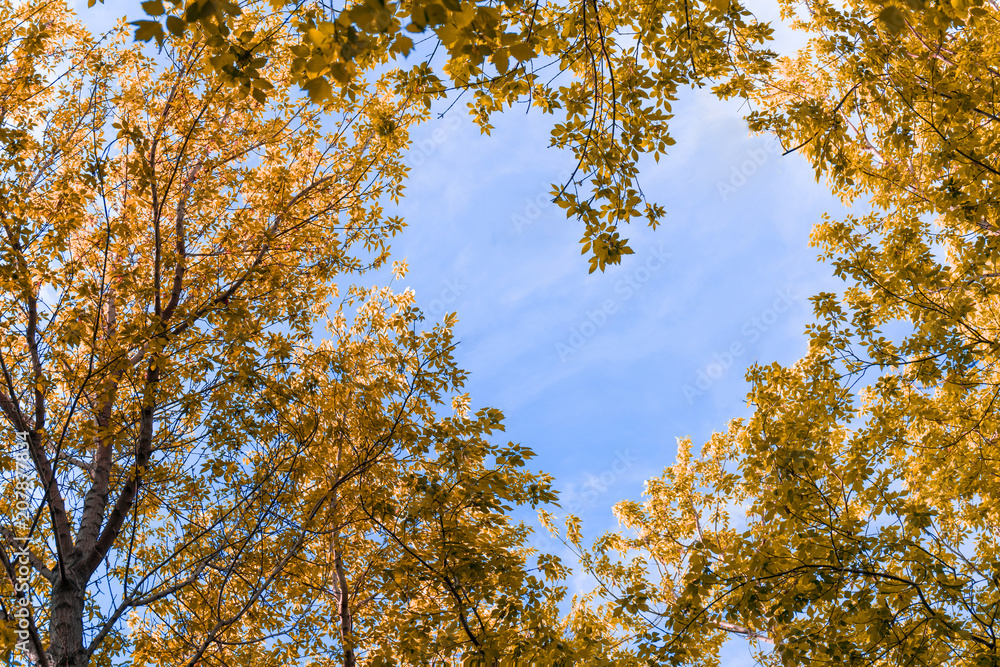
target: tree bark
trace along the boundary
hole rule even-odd
[[[85,597],[85,586],[79,581],[68,567],[66,578],[58,577],[53,587],[51,595],[50,647],[48,652],[51,656],[50,665],[54,667],[86,667],[88,660],[83,641],[83,621]]]
[[[340,631],[344,655],[344,667],[356,667],[356,657],[353,642],[353,619],[350,607],[349,586],[343,564],[338,536],[334,533],[333,541],[334,545],[334,564],[335,568],[338,611],[340,618]]]

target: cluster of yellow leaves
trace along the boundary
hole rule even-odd
[[[392,72],[357,82],[317,105],[295,87],[297,32],[265,3],[244,4],[232,30],[270,35],[254,66],[270,86],[239,87],[217,72],[210,34],[182,30],[155,52],[133,42],[125,24],[95,41],[59,1],[0,4],[0,402],[8,445],[17,431],[29,431],[33,519],[25,535],[6,523],[0,530],[8,553],[25,537],[31,552],[31,629],[23,643],[33,664],[280,665],[364,660],[374,665],[530,655],[544,662],[565,652],[556,605],[561,595],[528,567],[527,528],[508,518],[513,507],[553,501],[549,478],[526,470],[530,449],[493,441],[503,418],[497,410],[466,411],[450,333],[453,320],[426,332],[410,294],[348,286],[352,277],[388,261],[389,241],[403,221],[383,215],[382,203],[400,196],[407,128],[427,112],[392,91]],[[20,471],[8,454],[1,457],[0,510],[13,518]],[[5,643],[10,644],[17,572],[7,566],[0,588]],[[444,417],[453,398],[462,410]],[[314,342],[326,320],[328,339]]]
[[[817,224],[813,239],[847,286],[842,295],[822,293],[813,298],[817,323],[808,326],[809,354],[790,368],[774,364],[750,369],[752,416],[717,435],[693,459],[686,443],[664,477],[648,482],[646,502],[618,505],[623,530],[586,547],[575,541],[608,606],[624,610],[617,631],[635,643],[637,657],[688,664],[716,664],[722,638],[733,633],[749,638],[766,664],[996,665],[1000,582],[998,575],[997,452],[1000,379],[997,374],[1000,232],[997,225],[1000,137],[998,9],[993,3],[856,2],[839,7],[822,1],[784,8],[810,36],[808,46],[757,82],[751,95],[760,105],[750,117],[752,129],[776,133],[789,150],[800,150],[843,200],[871,209],[867,214]]]
[[[633,252],[619,227],[640,218],[655,228],[664,215],[663,207],[646,199],[639,182],[639,164],[644,155],[658,160],[674,142],[666,125],[679,87],[712,85],[717,97],[748,96],[757,77],[768,71],[773,54],[763,47],[772,32],[736,0],[662,0],[640,3],[612,0],[526,2],[515,0],[366,0],[340,4],[273,2],[299,33],[290,73],[297,85],[319,103],[352,88],[360,76],[405,56],[416,61],[396,79],[397,92],[428,104],[458,91],[471,94],[467,109],[486,134],[493,115],[516,104],[532,105],[558,118],[551,131],[551,145],[571,152],[578,165],[567,182],[553,184],[553,198],[567,213],[583,222],[582,252],[590,257],[590,271],[602,270]],[[236,27],[246,10],[244,3],[209,0],[154,0],[143,5],[151,17],[135,23],[137,39],[165,41],[186,31],[205,35],[212,65],[226,79],[264,99],[271,81],[257,66],[267,59],[269,33]],[[431,61],[438,52],[445,57],[440,64]]]
[[[109,663],[132,650],[142,662],[284,664],[304,656],[386,664],[457,659],[716,664],[723,639],[734,632],[765,644],[758,657],[777,664],[996,664],[1000,583],[996,570],[998,282],[998,8],[986,0],[783,3],[783,15],[811,37],[804,50],[773,67],[769,29],[734,1],[531,3],[459,0],[322,4],[152,0],[135,36],[161,46],[158,56],[129,45],[124,27],[98,45],[53,2],[3,6],[3,247],[0,309],[4,415],[12,426],[32,431],[32,458],[46,495],[36,523],[48,551],[36,556],[37,585],[51,587],[51,649],[72,664]],[[666,123],[680,87],[708,84],[718,96],[752,100],[751,129],[776,133],[790,151],[801,151],[844,201],[865,203],[871,213],[817,225],[813,239],[848,286],[842,295],[817,295],[808,356],[795,365],[752,368],[751,419],[734,422],[694,454],[684,441],[677,464],[648,484],[646,501],[617,507],[624,529],[585,548],[578,522],[569,520],[567,539],[602,586],[558,620],[561,593],[527,571],[524,528],[505,518],[511,506],[552,500],[547,479],[522,470],[530,451],[490,441],[500,416],[491,410],[468,413],[446,328],[420,334],[407,296],[352,291],[331,327],[336,343],[313,345],[312,334],[344,275],[387,261],[387,240],[403,223],[383,217],[379,201],[399,195],[406,130],[452,89],[471,92],[469,110],[487,133],[492,115],[522,101],[559,116],[551,144],[572,151],[579,169],[552,194],[586,228],[581,241],[595,271],[631,252],[619,225],[644,216],[655,226],[664,212],[638,188],[639,161],[672,145]],[[387,71],[390,61],[429,48],[408,71]],[[537,565],[551,579],[566,574],[559,561],[543,556]],[[88,585],[99,583],[116,602],[109,609]],[[436,70],[429,59],[439,48],[447,57]],[[435,416],[453,398],[454,417]],[[137,632],[116,629],[127,614]],[[87,611],[86,631],[70,622]]]

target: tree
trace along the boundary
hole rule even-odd
[[[632,168],[645,150],[657,156],[667,144],[664,121],[680,86],[710,83],[721,97],[739,95],[753,103],[751,130],[775,132],[789,151],[801,152],[844,200],[872,205],[872,213],[817,225],[814,239],[849,286],[842,296],[818,294],[809,356],[790,368],[771,366],[751,370],[753,416],[714,438],[695,458],[683,446],[678,464],[650,484],[648,502],[618,508],[629,534],[607,536],[586,550],[572,521],[569,536],[612,600],[601,613],[637,642],[635,656],[708,663],[727,632],[775,644],[767,658],[788,664],[825,659],[866,663],[989,664],[996,663],[992,448],[996,213],[996,10],[992,2],[858,2],[839,7],[822,1],[782,8],[812,40],[796,57],[777,62],[765,48],[770,31],[733,3],[572,4],[400,4],[387,12],[409,19],[412,33],[431,31],[449,55],[443,70],[457,88],[477,93],[471,109],[482,118],[528,95],[544,109],[566,115],[554,131],[554,144],[574,149],[592,197],[557,189],[559,201],[587,224],[583,242],[595,269],[628,253],[617,226],[639,211],[628,204],[641,201]],[[338,45],[364,33],[368,4],[329,13],[313,44]],[[577,78],[558,89],[533,77],[547,57]],[[402,21],[379,29],[391,44],[400,43]],[[427,74],[432,95],[447,87]],[[746,529],[730,521],[745,511]]]
[[[316,101],[328,100],[340,86],[349,88],[360,74],[410,55],[415,58],[396,90],[428,105],[455,92],[469,96],[468,111],[486,134],[493,115],[522,102],[559,117],[551,132],[551,145],[571,151],[578,164],[568,182],[552,184],[554,201],[583,223],[582,252],[589,255],[591,272],[616,263],[632,251],[620,227],[639,218],[657,227],[665,212],[661,206],[646,199],[639,182],[639,162],[646,155],[658,160],[674,142],[668,131],[671,107],[681,87],[711,85],[719,98],[750,95],[757,76],[767,72],[773,54],[763,47],[772,32],[736,0],[631,2],[596,0],[577,2],[526,2],[514,0],[422,0],[321,3],[275,0],[272,11],[297,32],[289,76]],[[149,17],[135,22],[137,40],[164,42],[191,31],[206,38],[206,59],[220,76],[246,93],[265,97],[271,80],[261,70],[272,33],[235,27],[244,10],[243,2],[211,0],[153,0],[142,4]]]
[[[384,217],[380,202],[399,197],[407,129],[424,111],[390,92],[391,73],[355,83],[315,106],[291,87],[289,27],[247,4],[236,26],[271,33],[260,70],[275,86],[263,100],[226,84],[204,65],[208,45],[198,33],[175,39],[155,54],[135,45],[123,24],[98,41],[91,37],[58,1],[0,5],[0,136],[2,140],[0,299],[0,407],[6,425],[0,471],[4,578],[0,590],[5,643],[39,665],[184,664],[354,664],[359,654],[397,660],[408,655],[493,656],[546,629],[561,636],[553,607],[561,594],[530,573],[524,527],[508,519],[509,506],[552,501],[549,478],[525,470],[529,450],[488,437],[502,426],[498,410],[470,412],[451,353],[450,325],[425,330],[410,293],[348,287],[345,280],[388,262],[388,241],[403,221]],[[389,615],[400,634],[376,636],[375,622]],[[325,320],[330,339],[313,343]],[[437,414],[453,398],[452,417]]]
[[[848,285],[841,295],[822,293],[813,298],[816,322],[807,329],[809,353],[792,366],[758,366],[749,370],[751,415],[714,436],[695,457],[688,442],[681,442],[677,463],[647,485],[646,501],[616,506],[624,528],[586,548],[575,531],[568,535],[602,585],[603,600],[619,619],[618,631],[636,640],[636,654],[687,664],[713,664],[725,634],[741,634],[759,645],[761,660],[775,664],[863,664],[992,665],[998,662],[996,621],[1000,591],[997,573],[996,467],[997,329],[997,186],[996,5],[982,3],[868,4],[845,7],[811,2],[800,23],[812,41],[756,89],[752,128],[776,132],[792,150],[800,150],[845,201],[867,204],[871,212],[815,226],[814,241]]]
[[[796,58],[778,61],[766,47],[771,32],[737,2],[559,3],[231,4],[147,2],[136,37],[158,41],[159,53],[93,42],[49,4],[7,8],[5,198],[8,307],[5,415],[25,432],[47,512],[32,521],[51,535],[50,554],[35,557],[38,585],[51,587],[56,661],[81,664],[82,616],[93,608],[109,631],[100,637],[107,661],[132,640],[82,592],[91,581],[130,581],[133,564],[173,554],[155,549],[191,541],[169,509],[178,506],[225,524],[133,592],[106,593],[153,611],[145,633],[196,659],[263,663],[321,649],[351,665],[362,649],[385,660],[525,657],[531,634],[545,636],[539,660],[711,662],[727,633],[773,643],[763,659],[789,664],[825,659],[861,663],[994,664],[995,558],[993,463],[995,221],[995,5],[975,2],[782,6],[813,39]],[[637,186],[639,161],[667,150],[670,105],[687,85],[712,85],[716,95],[749,100],[751,130],[775,132],[789,150],[802,152],[845,200],[871,203],[872,213],[818,225],[814,239],[849,286],[843,295],[818,294],[809,355],[795,366],[753,368],[752,418],[738,422],[649,484],[648,502],[618,507],[627,530],[586,548],[572,519],[567,536],[603,589],[556,622],[558,591],[547,593],[524,565],[522,529],[502,519],[498,479],[479,471],[497,454],[516,503],[550,500],[545,479],[517,474],[526,452],[487,447],[496,414],[439,420],[424,408],[393,412],[416,392],[445,395],[416,372],[429,355],[400,329],[363,335],[387,342],[370,360],[410,353],[389,386],[329,380],[329,354],[308,341],[340,274],[385,261],[386,241],[401,222],[382,219],[378,198],[398,194],[406,129],[452,90],[471,94],[470,110],[487,132],[492,114],[523,100],[555,115],[553,145],[573,151],[580,169],[553,196],[584,223],[583,250],[600,270],[631,252],[619,226],[643,215],[654,225],[664,214]],[[265,622],[249,615],[303,591],[316,567],[331,574],[323,593],[337,610],[340,641],[335,647],[319,639],[320,616],[294,608]],[[364,409],[340,420],[289,397],[294,395],[365,396]],[[432,46],[407,72],[377,76],[422,33]],[[186,456],[223,479],[202,487],[171,482],[196,479]],[[233,587],[231,597],[209,603],[200,576]],[[229,424],[234,401],[254,397],[247,423]],[[162,542],[120,544],[144,523]],[[374,636],[371,623],[388,611],[398,632]],[[356,485],[375,474],[391,482],[369,497]],[[382,564],[389,577],[344,566],[345,559]],[[456,373],[431,366],[443,384],[457,391]],[[279,548],[281,582],[262,562]],[[330,136],[320,112],[346,116]],[[476,534],[469,513],[496,529]],[[540,565],[558,578],[562,565],[544,558]],[[102,134],[113,120],[119,136],[109,143]],[[544,80],[546,65],[567,78]],[[447,57],[434,69],[435,43]],[[456,464],[465,448],[479,457]]]

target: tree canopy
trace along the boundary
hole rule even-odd
[[[719,98],[748,95],[757,77],[767,71],[773,54],[764,47],[772,32],[736,0],[632,3],[588,0],[583,2],[443,1],[324,3],[270,2],[270,8],[296,32],[290,76],[317,103],[350,91],[361,74],[389,64],[400,66],[397,91],[429,105],[432,101],[466,96],[468,111],[486,133],[493,115],[520,103],[554,116],[550,145],[571,152],[578,164],[568,182],[552,184],[555,202],[583,224],[582,252],[590,256],[591,272],[620,262],[622,255],[633,253],[620,227],[643,218],[655,228],[666,211],[643,194],[638,165],[644,155],[659,160],[674,143],[667,123],[681,87],[710,85]],[[259,70],[267,60],[271,32],[261,30],[239,2],[152,0],[141,5],[151,16],[134,22],[137,39],[165,43],[195,32],[206,39],[205,62],[246,93],[264,99],[272,82]]]
[[[431,664],[715,664],[727,635],[746,636],[770,664],[996,665],[999,593],[995,499],[998,293],[997,7],[990,1],[782,2],[783,17],[809,38],[805,48],[781,58],[769,48],[772,31],[735,0],[624,2],[369,1],[344,4],[205,0],[144,2],[145,17],[93,37],[60,1],[0,4],[0,283],[0,408],[7,426],[2,469],[2,636],[7,647],[38,665]],[[809,353],[796,364],[752,367],[751,412],[698,448],[682,439],[676,463],[647,485],[646,500],[617,505],[622,528],[589,544],[572,516],[563,535],[599,588],[568,605],[563,562],[527,548],[528,528],[510,517],[515,506],[542,508],[556,500],[550,477],[527,469],[531,449],[498,440],[503,415],[493,408],[473,410],[453,355],[452,318],[429,327],[409,292],[352,285],[363,272],[386,265],[403,222],[382,209],[402,193],[409,131],[437,103],[461,100],[485,133],[496,113],[524,103],[553,116],[551,145],[572,152],[578,170],[551,195],[583,227],[582,248],[595,272],[633,252],[622,226],[637,219],[656,226],[666,211],[641,191],[641,164],[667,154],[672,103],[690,85],[747,101],[750,130],[776,134],[787,151],[802,153],[835,194],[865,212],[816,224],[812,238],[846,289],[814,296]]]
[[[452,355],[451,320],[427,329],[410,293],[352,286],[351,278],[388,262],[388,241],[402,222],[383,214],[382,203],[399,195],[407,128],[421,114],[378,77],[319,107],[285,85],[260,102],[200,67],[205,45],[196,39],[150,54],[135,46],[125,25],[96,41],[57,1],[4,6],[0,18],[3,161],[0,360],[5,447],[3,457],[3,606],[5,644],[38,665],[354,663],[360,650],[372,664],[557,650],[559,588],[549,589],[527,564],[526,528],[508,517],[511,506],[552,501],[550,478],[525,469],[532,451],[490,436],[503,428],[499,410],[472,410]],[[287,81],[290,43],[274,37],[266,76]],[[264,16],[260,24],[280,33],[282,24]],[[550,647],[536,639],[547,627],[554,638]]]
[[[771,664],[864,664],[991,665],[997,662],[998,581],[996,571],[995,465],[997,252],[996,199],[997,183],[996,8],[992,3],[832,6],[813,2],[799,23],[812,39],[795,57],[779,61],[768,84],[755,90],[751,128],[773,132],[807,156],[835,193],[869,212],[816,224],[812,240],[846,284],[842,294],[816,294],[807,356],[791,366],[772,364],[749,369],[751,417],[733,422],[694,453],[690,442],[682,441],[677,463],[648,484],[645,502],[623,502],[616,507],[624,529],[587,546],[573,530],[569,534],[618,615],[621,632],[637,639],[636,656],[694,664],[712,664],[725,634],[741,634],[761,648],[760,659]]]

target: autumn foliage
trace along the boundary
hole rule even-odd
[[[716,664],[722,643],[739,635],[769,664],[997,665],[998,568],[997,299],[1000,295],[998,7],[985,0],[781,3],[784,18],[809,39],[800,51],[780,57],[769,48],[773,31],[736,0],[534,2],[450,0],[365,1],[343,4],[207,0],[143,2],[143,18],[94,36],[61,1],[0,2],[0,407],[5,447],[0,463],[0,636],[10,655],[41,666],[118,665]],[[629,259],[628,223],[659,224],[666,210],[642,194],[640,165],[668,154],[672,103],[692,85],[746,100],[750,130],[772,133],[859,213],[815,222],[813,241],[846,288],[815,296],[808,355],[796,363],[749,369],[751,417],[732,422],[700,447],[681,439],[676,463],[647,484],[645,499],[617,505],[621,528],[589,544],[576,517],[555,525],[552,479],[527,467],[532,450],[503,440],[500,410],[473,407],[453,357],[452,318],[428,323],[408,290],[362,286],[364,273],[390,264],[391,240],[405,225],[382,208],[402,195],[409,131],[437,102],[465,95],[465,109],[487,134],[494,115],[522,103],[552,116],[551,145],[574,155],[578,169],[551,196],[580,227],[591,272]],[[566,600],[566,564],[528,548],[529,528],[512,517],[517,508],[537,508],[598,585],[588,596]]]

